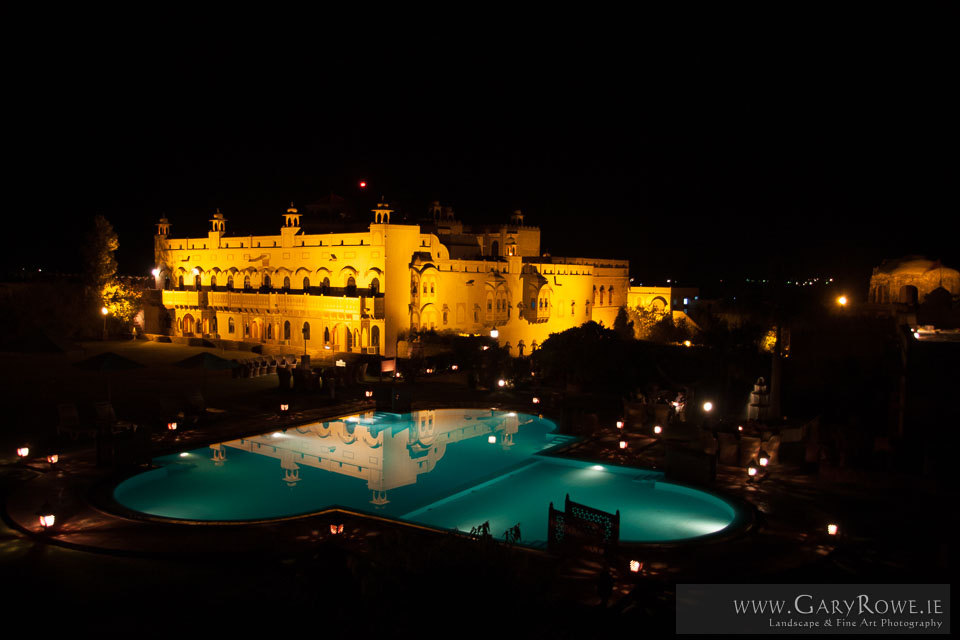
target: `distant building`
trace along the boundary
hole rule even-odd
[[[870,283],[868,302],[878,304],[893,304],[898,303],[912,305],[924,302],[927,296],[936,289],[943,288],[953,296],[960,296],[960,271],[946,267],[939,262],[916,256],[908,256],[894,260],[886,260],[879,266],[874,268]]]
[[[629,289],[627,305],[631,308],[639,308],[651,311],[659,314],[677,312],[681,311],[685,313],[699,300],[699,288],[685,287],[652,287],[636,286]]]
[[[162,290],[162,306],[168,310],[170,335],[216,338],[301,350],[326,351],[395,355],[401,332],[412,329],[487,335],[496,328],[498,342],[514,355],[528,355],[551,334],[594,320],[611,328],[619,308],[627,304],[629,263],[625,260],[553,257],[540,253],[540,228],[525,224],[522,212],[516,210],[505,223],[468,229],[449,208],[433,203],[424,222],[417,224],[391,222],[392,209],[383,201],[373,211],[373,223],[331,232],[342,203],[332,196],[314,208],[323,219],[316,234],[301,226],[301,214],[291,204],[278,235],[232,237],[226,230],[227,219],[218,211],[210,220],[211,230],[202,238],[171,238],[169,220],[160,219],[155,238],[156,286]]]

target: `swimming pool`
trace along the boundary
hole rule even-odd
[[[536,416],[496,410],[446,409],[399,414],[372,412],[292,427],[154,459],[156,468],[131,477],[114,488],[114,499],[128,509],[155,516],[198,521],[240,521],[269,519],[309,513],[336,506],[441,528],[467,530],[489,520],[491,533],[499,537],[507,528],[520,524],[521,542],[534,545],[546,541],[548,503],[562,510],[565,496],[597,509],[621,513],[620,538],[626,541],[661,542],[691,539],[721,531],[731,525],[739,513],[729,502],[708,493],[664,481],[658,472],[583,463],[551,456],[544,452],[566,438],[556,435],[553,422]]]

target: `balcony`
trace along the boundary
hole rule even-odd
[[[198,308],[206,305],[207,301],[207,293],[202,291],[191,291],[187,290],[183,291],[167,290],[162,290],[162,305],[168,308],[181,307],[189,307]]]
[[[353,298],[275,293],[248,293],[227,291],[229,292],[210,292],[206,295],[209,306],[225,309],[242,309],[295,315],[300,314],[313,316],[336,313],[355,316],[359,319],[361,312],[361,298]]]

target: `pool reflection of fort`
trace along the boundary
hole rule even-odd
[[[513,439],[520,426],[520,418],[514,412],[474,411],[467,413],[431,410],[413,411],[411,421],[394,419],[394,415],[370,412],[324,422],[311,423],[268,434],[211,445],[212,458],[217,465],[228,463],[226,449],[231,448],[278,459],[283,470],[283,480],[290,486],[296,486],[300,479],[300,468],[304,465],[366,480],[372,495],[371,504],[384,505],[388,503],[387,491],[416,483],[419,475],[430,472],[444,456],[449,444],[485,436],[491,445],[506,450],[513,446]]]

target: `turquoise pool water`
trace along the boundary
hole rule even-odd
[[[676,541],[711,534],[730,526],[738,514],[732,505],[711,494],[662,481],[662,473],[593,465],[553,457],[543,452],[562,440],[551,421],[530,415],[491,410],[449,410],[416,411],[410,414],[367,413],[275,431],[154,459],[157,468],[134,476],[115,487],[114,499],[129,509],[161,517],[206,521],[237,521],[266,519],[309,513],[334,505],[443,528],[467,530],[489,520],[494,536],[519,523],[523,543],[536,544],[546,540],[548,504],[562,510],[566,494],[573,500],[605,511],[621,513],[621,540],[652,542]]]

